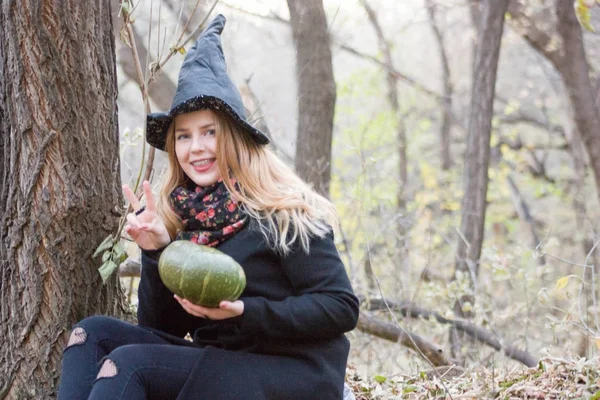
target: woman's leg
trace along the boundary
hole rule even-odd
[[[199,348],[171,345],[135,344],[118,347],[105,358],[88,400],[145,400],[163,400],[176,399],[203,350]]]
[[[115,349],[123,345],[139,343],[164,344],[169,342],[147,330],[114,318],[102,316],[94,316],[85,319],[76,324],[72,332],[63,356],[61,379],[58,396],[58,400],[87,399],[99,370],[99,361]]]

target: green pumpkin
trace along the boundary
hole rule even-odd
[[[207,307],[217,307],[221,301],[236,301],[246,287],[246,276],[241,266],[231,257],[216,249],[184,240],[179,240],[170,243],[160,256],[158,266],[160,278],[168,289],[180,297],[188,300],[195,304]]]

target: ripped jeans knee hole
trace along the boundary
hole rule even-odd
[[[97,375],[96,379],[106,378],[110,378],[116,376],[118,372],[117,369],[116,364],[111,360],[107,358],[103,362],[101,367]]]
[[[66,348],[68,348],[75,345],[80,345],[85,343],[87,339],[87,334],[84,329],[80,327],[76,327],[71,333]]]

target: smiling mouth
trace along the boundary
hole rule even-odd
[[[205,166],[210,164],[216,160],[213,158],[209,159],[207,159],[195,161],[191,163],[194,166]]]
[[[216,160],[215,158],[211,158],[211,159],[198,160],[191,163],[192,166],[197,173],[203,173],[209,171],[213,166]]]

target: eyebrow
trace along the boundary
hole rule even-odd
[[[214,123],[209,123],[199,127],[202,130],[214,127]],[[176,128],[175,132],[181,132],[179,131],[186,132],[190,130],[191,129],[187,128],[183,127],[184,128]]]

